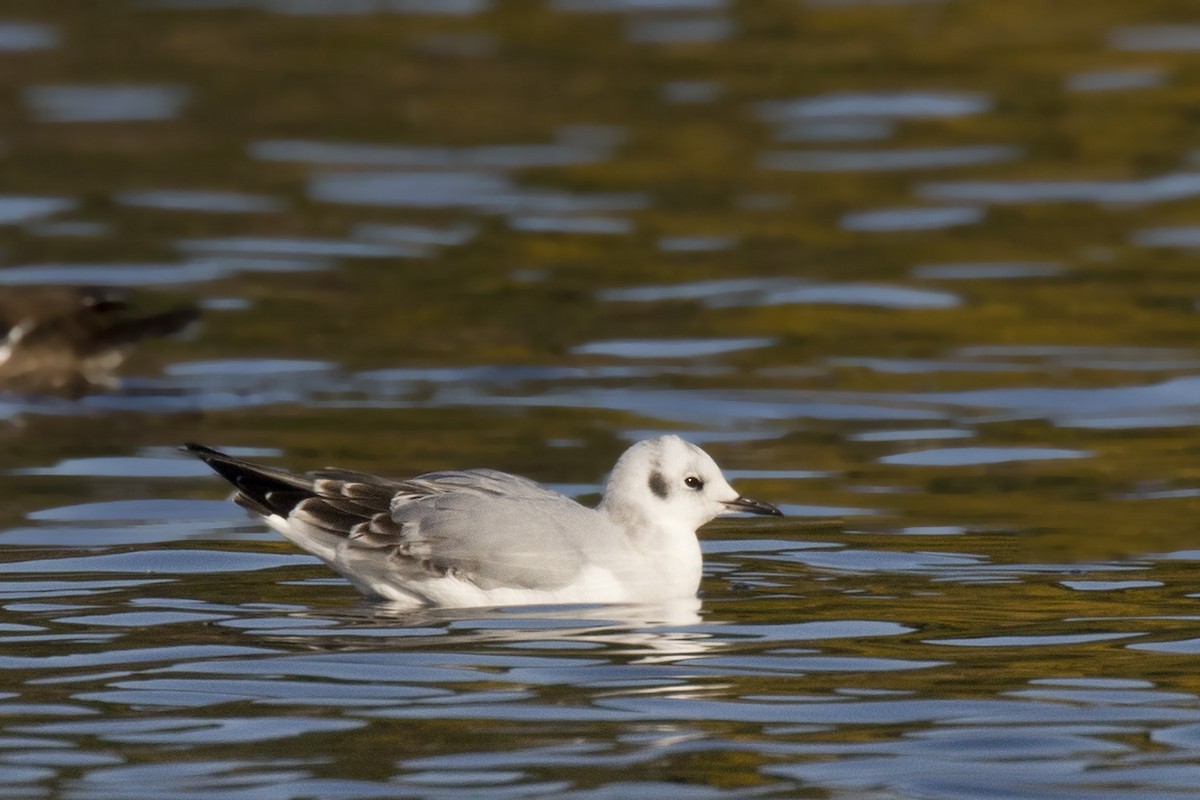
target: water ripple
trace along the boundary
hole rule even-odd
[[[805,172],[890,171],[921,170],[1004,163],[1015,160],[1023,154],[1019,147],[1000,145],[976,145],[970,146],[863,151],[812,150],[808,151],[767,153],[760,157],[759,164],[764,169]]]
[[[971,206],[955,206],[951,207],[928,207],[888,208],[849,213],[842,216],[840,224],[843,229],[850,231],[876,232],[935,230],[975,224],[983,220],[985,213],[983,208]]]
[[[1059,180],[961,181],[924,183],[917,188],[918,195],[928,200],[1000,204],[1052,203],[1069,203],[1073,202],[1121,205],[1134,205],[1167,202],[1190,198],[1200,195],[1200,173],[1175,173],[1141,180],[1095,180],[1089,181]]]
[[[186,87],[166,85],[48,85],[27,89],[25,99],[35,119],[42,122],[63,123],[100,123],[167,120],[177,117],[189,100],[190,92]]]
[[[32,22],[13,20],[0,20],[0,53],[22,53],[54,48],[61,44],[61,36],[59,31],[55,26]]]
[[[926,119],[953,118],[983,113],[991,109],[992,101],[988,96],[980,93],[947,91],[941,92],[898,91],[873,93],[844,92],[786,101],[772,101],[758,104],[758,111],[767,120],[777,122],[799,119],[811,119],[871,117],[898,119]]]

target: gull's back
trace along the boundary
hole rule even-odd
[[[380,560],[371,551],[390,550],[388,574],[378,576],[385,582],[403,573],[407,590],[417,580],[430,601],[443,605],[442,595],[461,593],[453,584],[429,583],[428,574],[457,579],[487,593],[528,591],[563,595],[607,548],[620,545],[613,540],[617,532],[595,511],[527,479],[497,471],[480,469],[431,473],[395,484],[388,521],[381,527],[364,526],[350,534],[337,552],[339,562],[361,579],[365,571],[379,573]]]
[[[257,515],[290,540],[323,560],[367,593],[408,604],[457,606],[551,602],[622,600],[610,571],[599,567],[607,553],[621,552],[620,532],[599,513],[528,479],[489,469],[433,472],[399,482],[349,470],[325,469],[298,475],[247,462],[198,445],[186,446],[239,489],[233,500]]]

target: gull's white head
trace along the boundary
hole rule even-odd
[[[636,442],[618,460],[609,477],[600,508],[630,524],[684,526],[693,531],[719,515],[740,512],[781,515],[780,511],[772,505],[740,496],[727,482],[714,460],[700,448],[673,434]]]

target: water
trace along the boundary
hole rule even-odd
[[[0,796],[19,798],[824,798],[1194,798],[1200,777],[1195,516],[1200,508],[1197,161],[1189,87],[1200,39],[1194,16],[1174,3],[1107,0],[1052,16],[1033,0],[831,0],[738,4],[716,0],[169,0],[12,3],[0,10],[0,80],[6,85],[0,206],[0,286],[135,285],[151,309],[196,301],[205,318],[182,336],[143,344],[111,384],[73,397],[0,391]],[[402,613],[359,597],[347,583],[225,502],[225,484],[173,448],[190,439],[298,470],[333,464],[398,476],[445,467],[491,466],[529,475],[588,502],[628,441],[668,430],[704,444],[746,494],[779,503],[788,518],[719,521],[701,532],[707,562],[701,600],[660,607],[534,607]]]

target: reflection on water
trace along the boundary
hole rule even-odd
[[[760,162],[763,168],[804,172],[835,172],[919,170],[999,163],[1015,160],[1021,154],[1016,148],[1000,145],[983,145],[941,148],[921,148],[886,150],[859,150],[849,151],[815,150],[796,152],[775,152],[764,155]]]
[[[48,286],[145,287],[150,311],[192,303],[207,312],[199,330],[140,343],[115,380],[56,397],[12,385],[0,395],[0,689],[0,795],[25,798],[572,797],[1193,798],[1200,764],[1200,696],[1194,679],[1200,383],[1194,252],[1200,242],[1190,79],[1200,35],[1178,3],[1106,0],[1059,15],[1030,0],[828,0],[767,4],[704,0],[159,0],[27,5],[0,23],[0,78],[8,89],[0,202],[0,301]],[[533,476],[587,502],[630,439],[678,431],[709,448],[747,494],[780,502],[787,519],[716,521],[701,533],[706,568],[700,600],[669,607],[540,607],[405,612],[363,600],[346,582],[242,513],[177,444],[198,439],[287,467],[330,462],[397,477],[444,467],[491,466]]]
[[[948,206],[937,207],[884,208],[846,214],[840,220],[841,227],[848,231],[877,232],[933,230],[976,224],[984,219],[985,213],[983,209],[975,206]]]
[[[980,93],[947,91],[940,92],[922,91],[897,91],[892,93],[843,92],[789,101],[772,101],[761,104],[759,110],[763,117],[769,120],[817,118],[853,118],[857,117],[903,119],[945,119],[979,114],[989,110],[992,104],[990,98]]]
[[[60,42],[60,35],[55,27],[38,23],[10,20],[0,20],[0,53],[20,53],[48,49],[58,46]]]
[[[153,190],[121,193],[114,198],[119,204],[177,211],[223,213],[264,213],[282,210],[282,204],[273,198],[226,191],[172,190]]]
[[[1102,70],[1079,73],[1068,78],[1065,85],[1068,90],[1079,92],[1099,92],[1132,90],[1153,88],[1159,86],[1164,82],[1165,76],[1161,70],[1150,68],[1124,69]]]
[[[959,305],[959,296],[944,291],[872,284],[817,284],[779,279],[736,279],[661,286],[645,286],[607,290],[600,293],[600,299],[621,302],[652,302],[668,300],[699,300],[710,307],[761,306],[796,304],[827,304],[875,306],[885,308],[945,308]]]
[[[614,340],[589,343],[574,349],[575,353],[582,355],[603,355],[627,358],[693,358],[716,355],[770,346],[774,341],[770,339],[704,339],[678,340]]]
[[[311,165],[443,169],[524,169],[592,163],[605,160],[610,156],[612,147],[623,138],[619,129],[589,128],[567,128],[558,132],[560,141],[550,144],[514,145],[497,145],[462,148],[430,147],[408,147],[343,143],[272,140],[257,142],[250,147],[251,156],[266,161],[298,162]]]
[[[956,263],[919,265],[912,270],[911,277],[915,279],[936,280],[979,280],[1013,278],[1033,278],[1057,276],[1063,272],[1063,267],[1053,263],[1027,262],[989,262],[987,263]]]
[[[51,284],[109,286],[114,287],[181,284],[191,284],[222,279],[241,271],[300,271],[321,267],[305,260],[264,259],[201,259],[175,263],[102,263],[44,264],[10,267],[0,271],[0,285],[17,286],[31,286]]]
[[[1194,51],[1200,49],[1200,26],[1180,24],[1164,24],[1160,25],[1134,25],[1121,27],[1111,32],[1110,45],[1117,50],[1144,52],[1167,51]]]
[[[179,114],[188,98],[188,92],[183,87],[161,86],[110,85],[106,86],[61,85],[33,87],[26,92],[26,102],[35,120],[56,123],[153,121],[169,119]]]
[[[18,224],[28,222],[39,218],[48,217],[69,209],[74,206],[74,202],[66,198],[6,195],[0,197],[0,224]]]
[[[336,0],[150,0],[150,5],[182,10],[196,9],[211,10],[238,8],[253,8],[280,14],[301,15],[365,15],[381,13],[450,15],[473,15],[486,10],[490,5],[489,0],[344,0],[340,2]]]
[[[345,204],[422,209],[464,208],[485,213],[565,213],[635,210],[645,205],[645,200],[636,193],[579,195],[551,190],[525,188],[498,173],[463,171],[423,171],[425,172],[325,173],[317,175],[311,183],[309,194],[316,201]]]
[[[1178,173],[1137,180],[1121,181],[967,181],[927,183],[918,188],[918,193],[924,198],[933,200],[1004,204],[1070,202],[1089,202],[1117,205],[1132,205],[1186,199],[1200,194],[1200,174]]]

